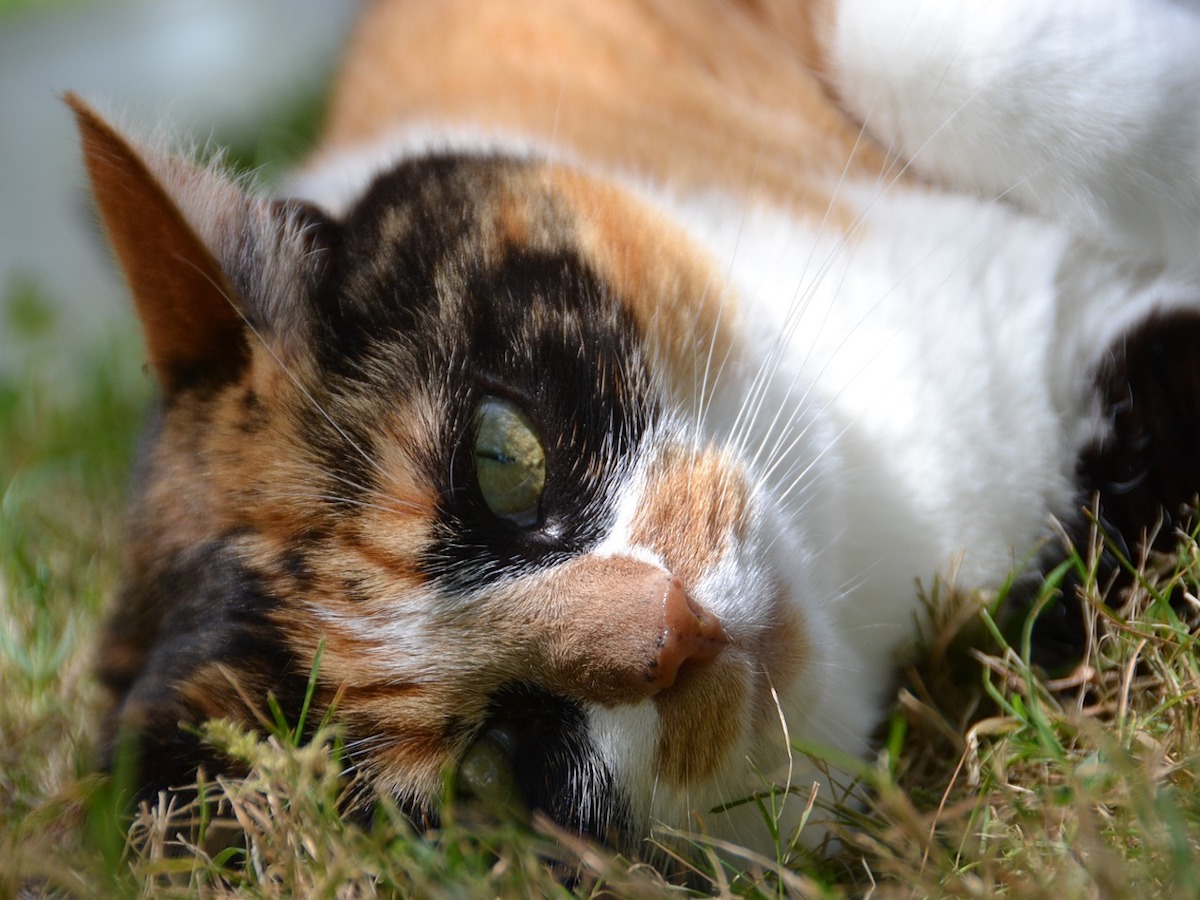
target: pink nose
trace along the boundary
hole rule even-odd
[[[713,661],[728,642],[728,638],[717,618],[697,605],[687,593],[681,580],[677,576],[663,574],[660,584],[663,595],[663,630],[657,641],[657,655],[650,663],[647,675],[652,693],[663,690],[674,684],[684,665],[702,665]]]

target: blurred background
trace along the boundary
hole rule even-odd
[[[268,182],[304,154],[320,121],[324,94],[357,5],[353,0],[0,0],[0,390],[0,394],[17,392],[30,377],[68,382],[81,376],[80,365],[93,357],[93,348],[135,331],[128,302],[90,208],[71,118],[59,95],[70,89],[118,113],[123,121],[231,146],[238,164],[256,168]]]
[[[121,520],[133,449],[153,389],[130,305],[95,219],[81,167],[72,117],[59,96],[72,89],[114,111],[137,129],[166,130],[206,143],[231,144],[237,164],[257,169],[268,182],[307,151],[317,127],[335,60],[355,9],[352,0],[0,0],[0,686],[0,897],[42,891],[27,878],[70,877],[104,853],[71,832],[82,813],[63,813],[62,798],[85,796],[75,781],[89,766],[102,694],[90,675],[101,615],[116,590],[123,544]],[[67,846],[83,846],[77,862],[59,863]],[[105,893],[106,876],[95,876],[88,891]]]

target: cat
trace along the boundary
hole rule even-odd
[[[102,641],[100,678],[113,696],[106,741],[136,733],[144,798],[230,765],[184,726],[223,716],[250,723],[271,694],[294,722],[318,657],[315,705],[334,702],[353,770],[421,821],[434,820],[446,775],[483,762],[507,771],[524,803],[570,828],[636,854],[656,824],[705,831],[769,853],[771,838],[749,796],[771,784],[796,786],[777,823],[785,834],[803,820],[811,784],[830,795],[838,774],[790,745],[868,758],[897,667],[924,624],[916,587],[954,570],[959,587],[996,588],[1022,561],[1044,569],[1058,529],[1084,535],[1093,501],[1112,540],[1169,542],[1200,483],[1200,278],[1194,264],[1200,209],[1200,20],[1167,0],[739,2],[732,0],[381,1],[367,6],[336,83],[324,137],[278,195],[128,136],[72,95],[97,207],[132,293],[160,394],[137,468],[124,545],[124,580]],[[1048,633],[1069,643],[1082,614],[1065,603]]]

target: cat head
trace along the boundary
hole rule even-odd
[[[812,554],[762,476],[734,422],[758,369],[738,344],[738,313],[713,266],[673,226],[625,192],[570,169],[528,159],[464,154],[410,158],[389,169],[337,220],[308,204],[259,197],[212,166],[199,166],[129,140],[73,97],[97,204],[131,289],[162,398],[135,484],[125,550],[125,580],[103,649],[102,676],[117,697],[109,728],[140,730],[148,789],[186,782],[198,765],[221,766],[178,724],[225,716],[247,720],[269,692],[295,717],[316,662],[318,703],[335,703],[351,764],[375,787],[417,814],[430,813],[448,773],[505,769],[524,801],[570,827],[634,849],[656,822],[723,832],[752,843],[753,804],[713,814],[790,771],[789,734],[832,743],[858,701],[831,684],[839,649]]]

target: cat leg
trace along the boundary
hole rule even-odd
[[[923,175],[941,183],[1004,198],[1098,240],[1141,255],[1196,266],[1197,230],[1200,225],[1200,14],[1173,0],[1005,0],[1001,3],[958,0],[839,0],[824,36],[824,64],[832,86],[844,104],[878,140]]]

